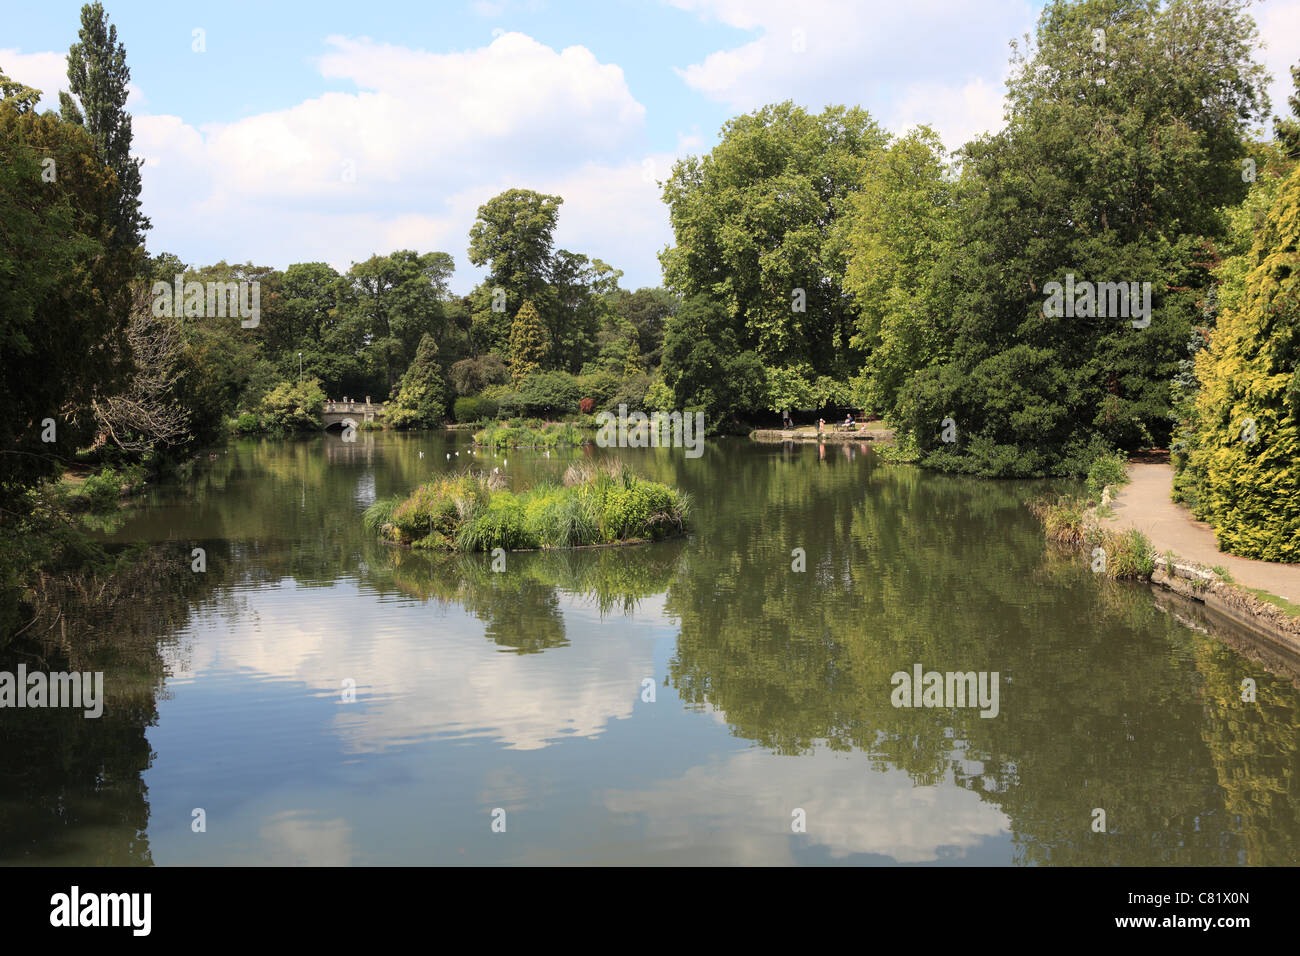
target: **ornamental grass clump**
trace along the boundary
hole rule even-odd
[[[561,485],[546,481],[518,494],[506,488],[504,476],[470,473],[438,479],[419,487],[404,500],[387,499],[373,504],[362,517],[367,527],[392,541],[420,549],[480,552],[501,548],[507,550],[567,548],[662,539],[686,531],[690,507],[689,495],[659,483],[648,481],[621,465],[596,466],[586,464],[570,466]]]
[[[474,435],[474,443],[493,449],[510,448],[542,448],[575,447],[588,443],[591,439],[582,430],[569,423],[545,423],[538,425],[510,424],[492,425]]]

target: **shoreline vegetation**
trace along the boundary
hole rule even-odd
[[[1171,552],[1159,553],[1146,534],[1135,528],[1116,529],[1103,524],[1118,489],[1129,481],[1119,456],[1108,456],[1095,463],[1088,476],[1085,494],[1030,501],[1029,508],[1042,523],[1046,539],[1054,545],[1083,554],[1093,571],[1115,580],[1145,583],[1175,592],[1249,629],[1300,661],[1300,607],[1272,593],[1240,584],[1222,567],[1207,567]]]
[[[399,495],[373,503],[363,514],[364,525],[387,542],[420,550],[469,552],[547,550],[652,542],[679,535],[688,531],[691,502],[688,494],[638,476],[625,465],[576,463],[566,470],[561,484],[545,481],[517,494],[509,489],[504,475],[472,472],[442,477],[420,486],[405,498]]]
[[[567,422],[541,422],[537,423],[513,423],[495,424],[475,433],[472,439],[475,445],[492,449],[504,448],[508,449],[529,448],[552,449],[562,447],[577,447],[592,443],[592,437],[580,426]]]

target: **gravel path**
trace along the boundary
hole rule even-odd
[[[1114,513],[1108,523],[1117,528],[1136,527],[1147,535],[1157,552],[1173,551],[1178,556],[1208,567],[1220,566],[1228,570],[1236,582],[1244,586],[1264,590],[1300,604],[1300,564],[1282,564],[1237,557],[1219,551],[1214,533],[1210,526],[1195,519],[1188,510],[1170,500],[1173,472],[1169,464],[1132,462],[1129,466],[1130,483],[1121,487],[1112,504]]]

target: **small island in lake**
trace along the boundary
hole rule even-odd
[[[688,494],[640,477],[623,465],[574,464],[566,470],[562,484],[544,482],[517,494],[507,489],[505,476],[472,472],[439,478],[419,487],[408,497],[397,496],[376,502],[364,514],[367,527],[394,543],[421,549],[452,551],[528,550],[583,547],[656,541],[685,532],[691,503]]]

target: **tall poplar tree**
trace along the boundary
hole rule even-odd
[[[64,91],[59,94],[63,121],[82,125],[89,134],[99,157],[118,177],[118,190],[107,216],[114,229],[113,245],[132,249],[140,245],[150,222],[140,211],[141,160],[131,157],[132,118],[125,110],[130,76],[124,46],[117,41],[116,28],[110,24],[101,2],[96,2],[82,7],[79,41],[71,45],[68,56],[68,80],[76,101]]]

